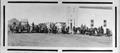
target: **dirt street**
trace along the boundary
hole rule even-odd
[[[34,33],[17,33],[15,34],[9,33],[8,38],[8,45],[11,46],[32,46],[47,47],[111,47],[112,45],[112,37],[108,37],[102,36],[101,37],[95,36],[82,35],[78,34],[75,35],[71,34],[48,34]]]

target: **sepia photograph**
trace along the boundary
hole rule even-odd
[[[7,28],[8,46],[21,46],[38,47],[112,47],[113,45],[113,36],[115,36],[115,23],[114,10],[111,4],[101,5],[100,4],[98,5],[95,4],[91,5],[70,4],[23,4],[16,4],[10,3],[10,4],[6,6],[6,20]]]

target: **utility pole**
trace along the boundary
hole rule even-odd
[[[76,7],[75,7],[71,6],[73,7],[68,7],[68,18],[69,16],[68,20],[68,24],[70,27],[70,31],[69,29],[70,33],[74,34],[73,33],[73,26],[77,25],[76,24],[76,17],[78,16],[76,11]]]

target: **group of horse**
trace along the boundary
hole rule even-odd
[[[20,33],[25,32],[29,33],[27,32],[32,33],[56,33],[54,34],[58,33],[67,34],[72,34],[70,33],[75,34],[80,34],[93,35],[101,36],[102,35],[112,36],[112,31],[111,33],[110,29],[106,28],[108,29],[103,29],[103,27],[102,26],[97,28],[95,27],[88,28],[86,25],[82,25],[79,27],[73,26],[71,27],[66,25],[66,23],[51,23],[47,24],[45,23],[41,23],[37,25],[36,26],[33,22],[31,26],[27,23],[28,24],[22,25],[20,24],[18,25],[14,23],[9,27],[9,28],[11,32],[17,32],[15,33],[19,32]]]
[[[65,23],[60,24],[59,22],[59,24],[55,23],[51,23],[47,24],[45,23],[41,23],[37,25],[32,24],[31,31],[32,32],[47,33],[69,33],[69,27],[67,27]]]
[[[8,26],[9,27],[9,31],[14,33],[18,33],[19,32],[20,33],[25,32],[29,33],[27,32],[32,33],[69,33],[69,27],[67,27],[65,23],[40,23],[37,25],[36,26],[33,22],[31,25],[28,23],[24,23],[24,26],[21,22],[18,24],[17,25],[14,21],[14,23]]]

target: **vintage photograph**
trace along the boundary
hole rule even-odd
[[[114,11],[112,5],[76,5],[54,4],[10,4],[6,6],[6,21],[8,33],[7,32],[8,40],[8,46],[18,46],[43,47],[112,47],[113,45],[112,46],[113,41],[112,40],[115,33],[115,22]]]

